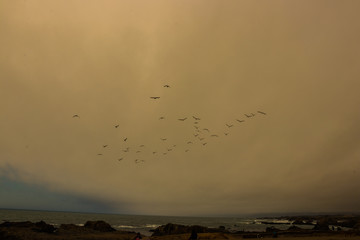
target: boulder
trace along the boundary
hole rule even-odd
[[[55,232],[56,228],[53,226],[44,222],[45,221],[42,221],[35,223],[33,228],[32,228],[33,230],[38,232],[53,233]]]
[[[111,227],[111,225],[103,221],[87,221],[84,226],[86,228],[87,228],[102,232],[111,232],[116,231],[115,229]]]
[[[226,230],[222,228],[210,228],[196,225],[190,226],[188,226],[177,224],[168,223],[168,224],[160,226],[154,230],[152,236],[162,236],[167,235],[192,233],[194,231],[197,233],[208,233],[221,232],[225,232]]]
[[[329,221],[329,218],[325,217],[319,219],[318,220],[313,229],[313,230],[320,231],[327,231],[331,230],[329,228],[329,224],[333,222],[334,221]]]

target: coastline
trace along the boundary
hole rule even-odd
[[[321,226],[319,225],[313,229],[302,229],[295,227],[291,227],[287,230],[280,230],[273,226],[267,228],[266,232],[249,232],[245,231],[231,232],[221,227],[217,228],[210,228],[197,225],[189,226],[169,223],[159,227],[154,230],[152,236],[147,236],[143,235],[144,240],[188,240],[191,232],[195,230],[198,235],[198,239],[210,239],[214,240],[227,239],[269,238],[294,239],[300,240],[305,239],[312,240],[310,239],[334,240],[347,239],[349,238],[360,239],[360,229],[355,229],[348,231],[340,230],[332,232],[327,223]],[[66,223],[56,227],[43,221],[34,223],[29,221],[23,222],[5,222],[0,224],[0,240],[59,240],[66,239],[73,240],[77,239],[90,240],[127,240],[135,238],[136,232],[116,230],[109,224],[103,221],[88,221],[82,226]]]

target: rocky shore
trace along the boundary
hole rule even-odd
[[[360,239],[360,217],[348,216],[321,216],[317,217],[282,217],[278,219],[287,219],[297,223],[311,223],[315,226],[311,229],[303,229],[291,224],[287,230],[280,230],[276,228],[276,222],[272,226],[270,221],[265,222],[269,225],[264,232],[248,232],[244,231],[230,232],[224,227],[212,228],[194,225],[195,226],[188,226],[169,223],[154,229],[151,237],[143,236],[144,240],[148,239],[157,240],[188,240],[191,232],[196,232],[198,235],[198,239],[214,239],[212,240],[229,239],[264,238],[272,238],[277,237],[285,239],[290,239],[295,238],[299,240],[306,238],[316,237],[316,239],[340,239],[352,237],[355,239]],[[74,240],[130,240],[135,238],[136,232],[120,231],[112,228],[111,225],[103,221],[88,221],[82,226],[71,224],[62,224],[58,227],[55,227],[42,221],[34,223],[28,221],[26,222],[5,222],[0,225],[0,240],[63,240],[67,239]],[[340,228],[334,229],[329,226],[344,226],[351,227],[351,230],[344,231]]]

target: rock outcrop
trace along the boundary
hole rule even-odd
[[[196,225],[190,226],[188,226],[177,224],[168,223],[168,224],[160,226],[154,230],[152,236],[161,236],[179,234],[184,234],[189,233],[189,234],[194,231],[198,233],[210,233],[221,232],[225,232],[227,231],[223,228],[210,228]]]
[[[89,228],[97,231],[104,232],[111,232],[116,231],[115,229],[111,227],[111,225],[103,221],[87,221],[84,226],[85,228]]]

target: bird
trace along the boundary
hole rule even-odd
[[[244,120],[235,119],[237,120],[237,121],[241,123],[242,122],[244,122]]]
[[[162,116],[158,119],[161,120],[165,119],[166,118]]]
[[[162,154],[164,155],[168,154],[166,153],[166,152]]]
[[[159,138],[163,141],[168,140],[165,138]]]
[[[188,118],[186,117],[184,118],[177,119],[180,121],[184,121]]]
[[[261,114],[266,115],[266,113],[261,111],[256,111]]]
[[[137,150],[139,151],[136,151],[136,153],[140,153],[142,151]]]
[[[233,125],[226,124],[227,127],[229,128],[233,127]]]
[[[168,148],[167,151],[172,151],[174,149]]]
[[[118,161],[124,160],[123,159],[123,158],[119,158]]]
[[[141,145],[138,147],[144,147],[146,145]]]
[[[201,138],[199,137],[200,142],[201,141],[205,139],[206,138]]]
[[[192,144],[192,142],[190,141],[188,141],[187,144]]]
[[[104,155],[100,153],[96,155],[100,156]]]
[[[103,145],[103,148],[105,148],[109,145]]]
[[[198,120],[202,120],[200,118],[193,116],[194,119],[198,121]]]
[[[204,146],[208,143],[203,143],[203,147]]]
[[[127,141],[127,137],[126,139],[125,137],[123,141]]]
[[[202,129],[209,132],[209,129],[205,128]]]
[[[129,150],[127,149],[125,150],[122,151],[124,152],[129,152]]]
[[[186,149],[185,152],[188,152],[189,150],[190,149]]]
[[[173,145],[173,147],[176,147],[176,145]]]
[[[170,86],[169,85],[165,85],[162,87],[170,88]]]
[[[151,153],[155,154],[158,152],[155,151]]]
[[[253,116],[245,114],[244,114],[247,118],[251,118]]]
[[[195,138],[196,137],[200,134],[194,134]]]
[[[200,122],[194,122],[194,124],[198,124]]]
[[[225,137],[226,136],[230,133],[224,133]]]
[[[199,127],[198,126],[194,126],[194,128],[199,129]]]
[[[161,97],[149,97],[152,99],[159,99]]]
[[[120,125],[115,125],[115,128],[118,128],[119,126]]]
[[[80,116],[76,114],[71,117],[75,118],[80,118]]]
[[[218,135],[214,134],[212,135],[210,136],[212,137],[220,137]]]

